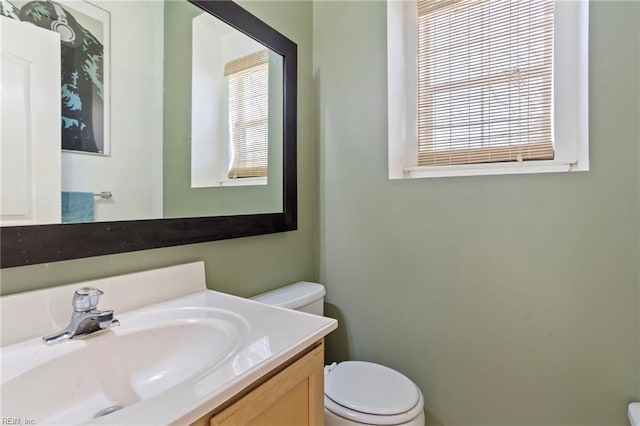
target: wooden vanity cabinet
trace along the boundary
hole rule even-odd
[[[320,341],[291,359],[247,388],[239,395],[193,424],[199,426],[210,426],[246,425],[263,426],[269,425],[278,426],[324,426],[324,343]]]

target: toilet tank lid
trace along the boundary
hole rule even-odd
[[[257,295],[250,299],[267,304],[292,309],[296,309],[322,298],[326,293],[323,285],[316,283],[301,281],[264,293]]]

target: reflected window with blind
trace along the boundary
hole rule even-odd
[[[418,0],[418,166],[433,166],[554,159],[552,120],[552,98],[554,2],[546,0],[507,1],[501,0]]]
[[[225,75],[228,79],[229,122],[230,136],[230,157],[228,177],[232,179],[255,177],[266,177],[268,169],[268,122],[269,76],[268,51],[265,49],[237,59],[225,64]]]

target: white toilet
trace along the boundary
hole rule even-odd
[[[410,379],[393,369],[377,364],[358,361],[347,361],[325,367],[325,425],[330,426],[385,425],[424,426],[425,422],[423,396],[420,390]],[[263,303],[323,316],[324,286],[316,283],[298,282],[251,298]]]
[[[640,426],[640,403],[638,402],[633,402],[628,405],[628,416],[630,423],[631,426]]]

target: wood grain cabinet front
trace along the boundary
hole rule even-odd
[[[232,402],[217,409],[193,425],[228,426],[239,426],[243,425],[260,426],[324,426],[324,343],[320,341],[291,360],[231,400]]]

